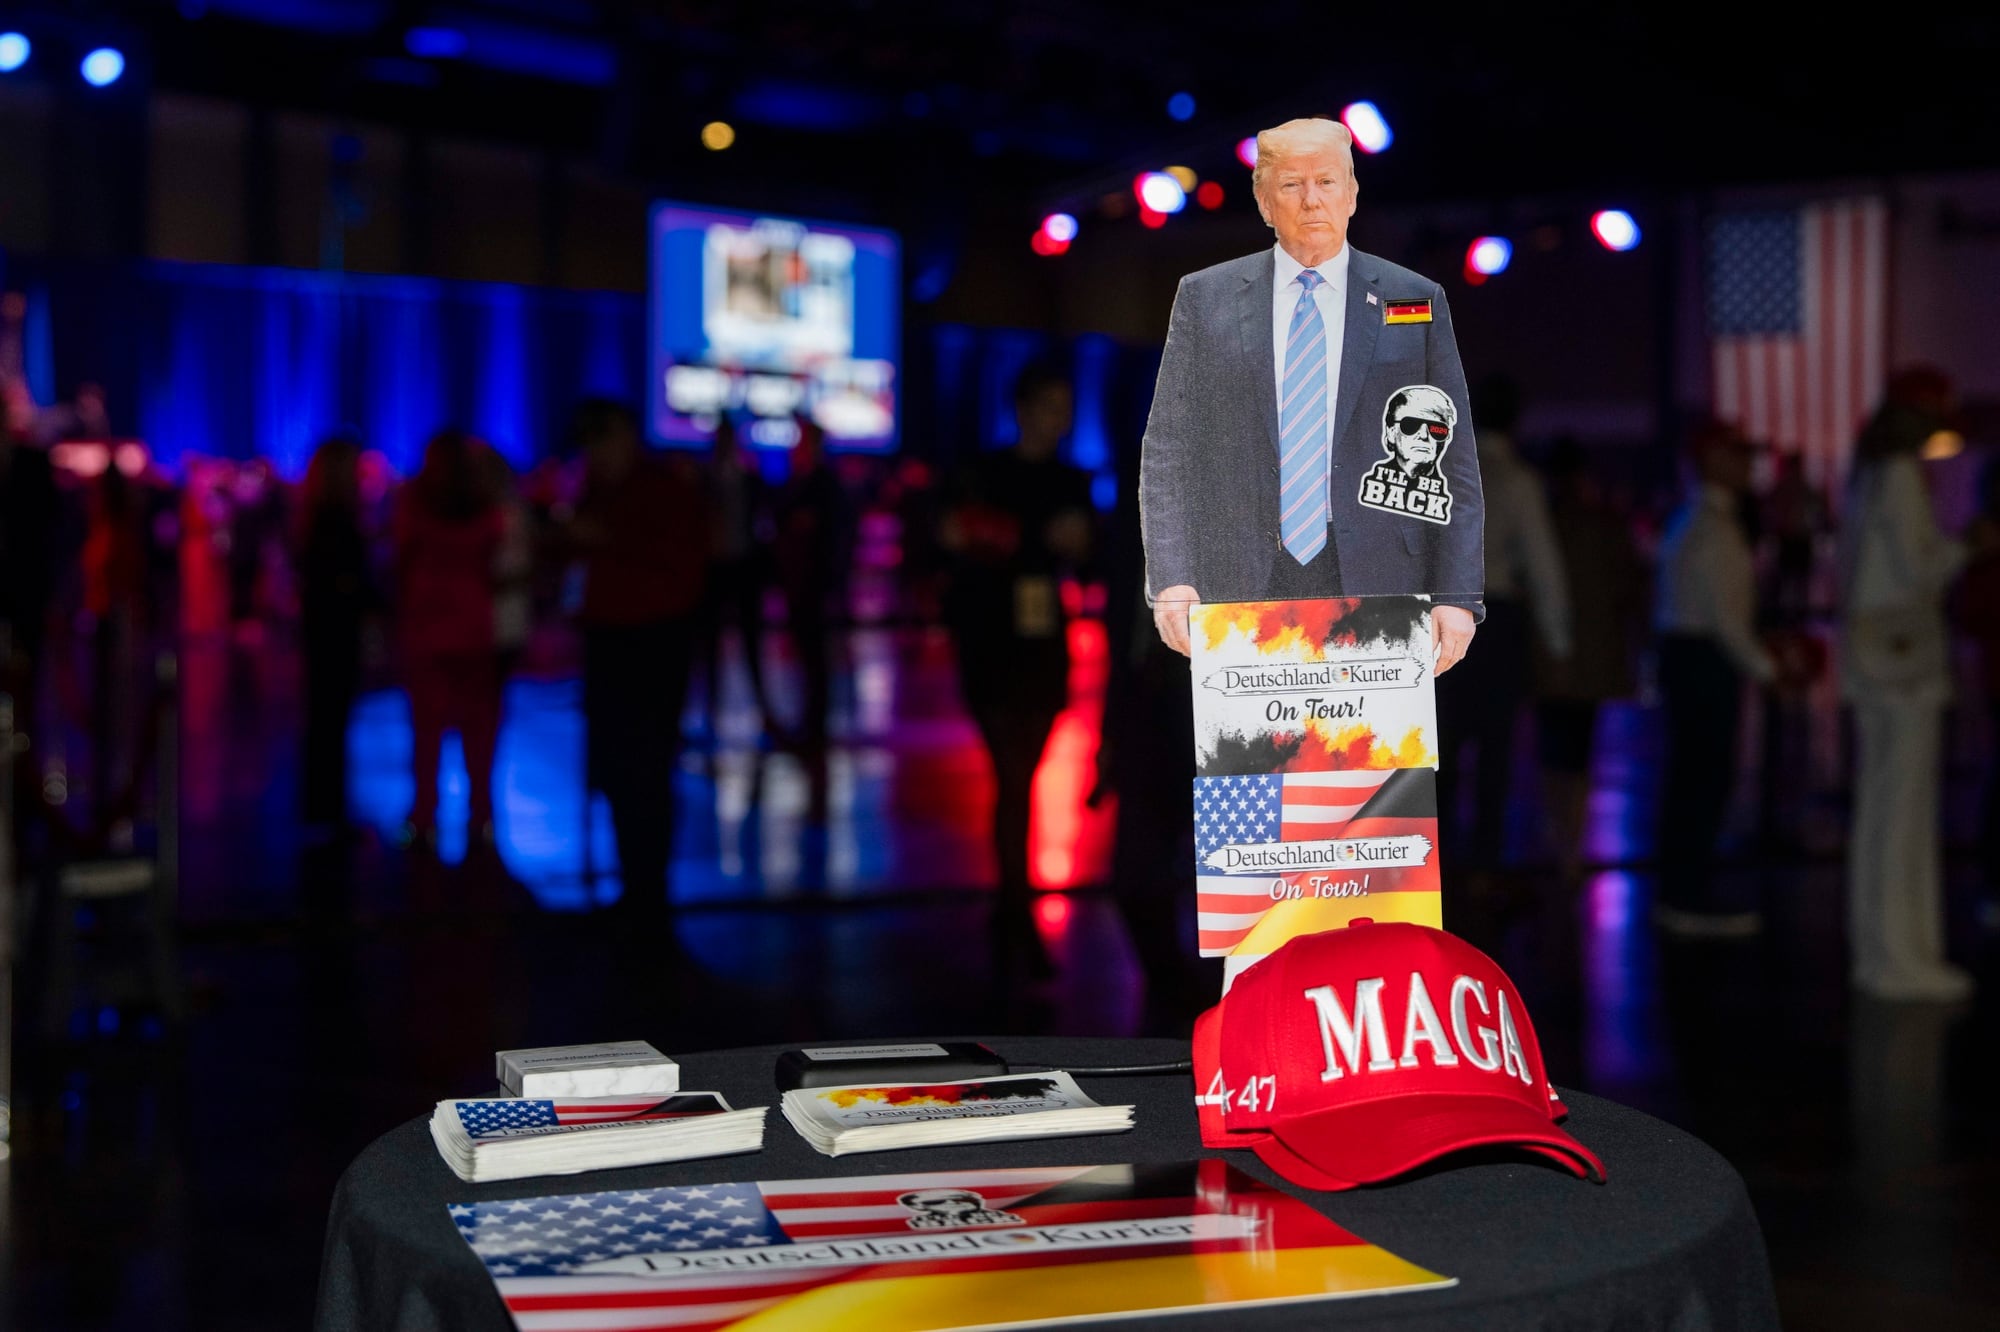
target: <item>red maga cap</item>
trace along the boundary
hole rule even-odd
[[[1295,938],[1236,978],[1222,1002],[1198,1019],[1193,1036],[1197,1105],[1205,1147],[1249,1147],[1282,1176],[1305,1187],[1336,1191],[1383,1181],[1463,1148],[1514,1145],[1537,1152],[1581,1177],[1603,1182],[1600,1158],[1556,1125],[1567,1114],[1547,1079],[1537,1039],[1518,991],[1499,966],[1474,947],[1443,931],[1411,923],[1362,923]]]

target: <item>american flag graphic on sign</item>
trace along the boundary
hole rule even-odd
[[[1324,888],[1354,895],[1437,891],[1437,867],[1428,850],[1435,835],[1435,773],[1429,769],[1393,769],[1243,775],[1194,779],[1199,947],[1205,956],[1234,954],[1275,905],[1286,901],[1303,903]],[[1286,846],[1317,847],[1334,844],[1318,864],[1289,865],[1278,859]],[[1394,847],[1424,852],[1420,864],[1410,855],[1376,855]]]
[[[1204,956],[1225,956],[1224,985],[1296,936],[1339,928],[1359,919],[1440,925],[1436,803],[1437,730],[1429,600],[1415,595],[1205,604],[1190,614],[1197,775],[1193,784],[1199,947]]]
[[[501,1098],[455,1101],[453,1105],[467,1134],[474,1139],[515,1136],[553,1128],[624,1122],[676,1119],[720,1113],[728,1108],[710,1093],[694,1093],[665,1097],[543,1099]]]
[[[1888,213],[1883,200],[1864,198],[1815,203],[1798,208],[1721,214],[1710,221],[1707,239],[1707,287],[1714,413],[1752,438],[1801,455],[1813,483],[1824,487],[1843,478],[1855,437],[1882,394],[1887,352]]]
[[[1265,840],[1301,840],[1335,836],[1385,783],[1393,770],[1359,770],[1194,778],[1197,853],[1211,852],[1232,841]]]
[[[1220,1160],[1143,1166],[1069,1166],[662,1187],[451,1205],[452,1220],[493,1281],[521,1332],[706,1332],[752,1320],[758,1329],[875,1332],[888,1328],[959,1328],[1209,1305],[1245,1305],[1451,1284],[1351,1235],[1301,1202],[1242,1175]],[[1100,1264],[1103,1278],[1078,1280],[1079,1265]]]

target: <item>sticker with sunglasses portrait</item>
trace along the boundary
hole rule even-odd
[[[1381,437],[1385,458],[1371,466],[1364,475],[1357,499],[1363,506],[1446,526],[1451,522],[1452,496],[1441,464],[1454,435],[1458,411],[1448,394],[1433,385],[1413,385],[1399,389],[1386,400]]]

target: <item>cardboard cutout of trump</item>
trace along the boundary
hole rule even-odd
[[[1261,132],[1252,186],[1261,213],[1277,234],[1275,247],[1189,275],[1180,282],[1143,444],[1140,496],[1149,596],[1163,640],[1187,653],[1187,611],[1200,602],[1423,594],[1432,597],[1439,672],[1461,658],[1483,613],[1483,505],[1465,381],[1443,291],[1436,282],[1348,245],[1347,226],[1358,200],[1349,133],[1335,121],[1308,118]]]

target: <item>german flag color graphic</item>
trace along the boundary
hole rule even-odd
[[[1388,300],[1384,306],[1384,323],[1389,325],[1432,322],[1432,303],[1430,298]]]
[[[1158,1311],[1242,1307],[1448,1287],[1454,1280],[1422,1269],[1344,1230],[1299,1199],[1252,1179],[1221,1160],[1154,1164],[982,1170],[650,1189],[454,1205],[452,1217],[523,1332],[639,1331],[898,1332],[1011,1327]]]

